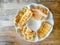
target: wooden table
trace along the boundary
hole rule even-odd
[[[45,39],[46,40],[39,42],[41,41],[33,43],[27,42],[23,40],[19,39],[19,38],[16,33],[14,26],[10,27],[5,27],[1,29],[0,30],[1,31],[0,34],[0,45],[4,45],[3,42],[9,42],[9,44],[14,45],[60,45],[60,1],[57,1],[53,2],[40,2],[40,3],[45,5],[46,6],[52,11],[54,20],[54,27],[52,32],[49,37]],[[8,45],[7,43],[6,45]],[[4,32],[4,30],[5,30],[5,31]],[[2,39],[3,39],[3,40],[2,41]]]

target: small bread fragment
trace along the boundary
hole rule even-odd
[[[48,33],[52,26],[50,26],[52,25],[47,22],[43,22],[42,26],[41,27],[38,31],[37,34],[38,32],[38,37],[44,38],[47,33]]]
[[[19,21],[23,15],[24,14],[21,10],[16,17],[14,21],[16,25],[17,25]]]

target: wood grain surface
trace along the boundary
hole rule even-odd
[[[3,44],[8,45],[60,45],[60,1],[57,1],[53,2],[40,2],[40,4],[42,4],[46,6],[52,11],[54,20],[54,27],[52,32],[49,37],[44,40],[40,42],[41,41],[33,43],[31,42],[27,42],[23,40],[22,40],[17,36],[14,26],[10,27],[5,27],[1,29],[0,30],[0,45],[5,45]],[[8,44],[5,44],[6,43]]]

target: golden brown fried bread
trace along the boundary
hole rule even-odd
[[[26,9],[22,12],[25,12],[24,15],[23,15],[18,23],[18,24],[21,28],[25,23],[26,25],[26,23],[32,16],[32,12],[29,10],[31,9],[25,8]]]
[[[38,32],[38,37],[41,37],[42,38],[48,33],[52,26],[50,26],[52,25],[47,22],[43,22],[42,26],[41,27],[38,31],[37,34]]]
[[[32,5],[31,10],[33,13],[34,20],[35,19],[39,20],[46,19],[47,19],[49,15],[49,11],[45,8],[38,6],[33,6]]]
[[[14,21],[15,21],[15,24],[18,24],[19,20],[20,20],[24,13],[22,11],[20,12],[19,13],[16,17]]]
[[[25,28],[24,26],[22,32],[20,31],[23,37],[28,40],[33,40],[35,38],[36,34],[36,33],[29,28],[25,26]]]
[[[32,17],[32,11],[26,7],[24,7],[23,10],[18,13],[18,16],[16,16],[15,20],[14,20],[16,25],[18,25],[21,29],[23,25],[27,23],[26,22]]]

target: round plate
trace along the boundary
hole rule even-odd
[[[27,22],[26,26],[32,29],[36,32],[37,32],[37,31],[41,26],[42,22],[49,22],[52,26],[52,27],[45,37],[43,38],[38,38],[37,34],[35,39],[31,41],[32,40],[27,40],[22,37],[19,31],[20,28],[16,25],[15,26],[17,35],[22,39],[27,41],[30,42],[34,42],[41,41],[48,37],[50,34],[53,28],[54,24],[53,16],[52,12],[45,6],[41,4],[31,3],[33,4],[24,5],[27,6],[30,10],[30,6],[33,5],[43,7],[47,9],[48,10],[49,10],[50,14],[49,12],[49,16],[47,20],[42,20],[44,21],[38,20],[40,21],[35,20],[32,18]],[[35,24],[33,25],[29,24],[32,23],[31,22]],[[19,9],[19,11],[20,11],[20,10]],[[35,29],[36,29],[36,30],[35,31]]]

